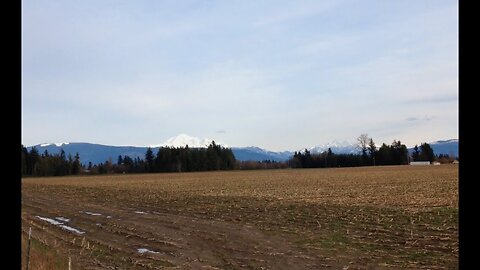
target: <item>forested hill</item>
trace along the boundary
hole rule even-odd
[[[46,144],[34,145],[40,154],[47,150],[49,153],[54,154],[60,153],[61,149],[63,149],[68,157],[69,154],[73,156],[78,152],[83,164],[88,164],[90,161],[93,164],[98,164],[110,159],[115,163],[119,155],[124,156],[128,156],[134,159],[138,157],[143,160],[148,147],[122,146],[113,146],[88,143],[64,143],[62,144]],[[259,161],[265,160],[280,161],[286,161],[294,154],[291,152],[275,152],[269,151],[256,147],[233,147],[232,151],[236,159],[242,161],[250,160]],[[152,147],[153,152],[158,152],[159,147]],[[26,148],[30,151],[32,146]]]
[[[139,158],[144,159],[148,147],[122,146],[115,146],[87,143],[65,143],[61,144],[49,144],[35,145],[37,150],[41,155],[46,150],[51,154],[59,154],[62,148],[68,157],[69,154],[73,156],[77,153],[79,153],[82,163],[87,165],[90,161],[93,164],[98,164],[106,161],[110,159],[114,162],[116,162],[119,155],[128,156],[133,159]],[[153,148],[152,149],[155,153],[158,151],[159,147]],[[29,151],[33,147],[26,147]]]
[[[90,162],[97,164],[107,161],[111,158],[115,163],[119,155],[124,156],[128,156],[134,159],[139,158],[143,160],[148,147],[126,146],[116,146],[88,143],[64,143],[62,144],[40,144],[35,146],[40,154],[44,153],[46,149],[50,154],[59,154],[62,148],[68,157],[69,154],[73,156],[77,153],[79,153],[82,164],[87,164]],[[258,161],[268,160],[277,161],[285,161],[292,157],[294,153],[289,151],[278,152],[270,151],[257,147],[232,147],[232,151],[236,159],[240,161],[245,161],[249,160]],[[458,157],[458,139],[452,139],[450,140],[442,140],[430,143],[435,154],[443,154]],[[333,149],[335,153],[350,153],[355,147],[355,145],[344,145]],[[160,147],[152,147],[152,151],[156,153]],[[316,150],[321,149],[321,147],[315,146]],[[408,149],[412,154],[413,147]],[[32,146],[26,148],[30,151]]]

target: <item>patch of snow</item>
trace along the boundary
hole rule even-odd
[[[40,147],[45,147],[51,145],[51,143],[43,143],[45,144],[40,144]]]
[[[65,225],[59,225],[59,227],[60,227],[68,231],[70,231],[78,234],[82,234],[86,233],[75,228]]]
[[[62,217],[55,217],[55,219],[61,221],[65,222],[69,222],[70,220],[70,219]]]
[[[64,224],[53,219],[43,217],[39,216],[35,216],[38,218],[45,221],[50,223],[54,225],[61,225]]]
[[[103,214],[99,213],[95,213],[86,211],[83,213],[94,216],[99,216]]]
[[[53,143],[58,147],[59,147],[63,145],[67,145],[70,143],[67,142],[63,142],[65,143]]]
[[[110,216],[105,217],[108,219],[109,219],[112,217]]]
[[[53,219],[43,217],[39,216],[35,216],[38,218],[47,222],[51,224],[59,227],[68,231],[73,232],[79,234],[83,234],[86,233],[75,228],[65,225],[64,224]],[[70,220],[66,219],[64,220],[68,220],[67,223]],[[58,219],[58,218],[59,217],[55,218]]]
[[[147,253],[151,253],[158,254],[159,252],[152,251],[148,249],[144,248],[139,248],[138,247],[137,252],[141,254]]]
[[[136,211],[133,213],[142,214],[146,214],[146,212],[140,211]]]

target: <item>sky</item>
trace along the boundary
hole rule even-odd
[[[86,0],[80,1],[22,0],[22,91],[22,144],[29,146],[42,143],[65,142],[86,142],[113,145],[147,146],[161,143],[169,138],[182,133],[201,138],[211,138],[233,146],[256,146],[275,151],[295,150],[336,141],[355,142],[359,134],[366,133],[379,145],[399,140],[409,147],[424,142],[458,138],[458,2],[441,0],[363,1],[286,1],[278,0],[250,1],[246,0],[216,1]]]

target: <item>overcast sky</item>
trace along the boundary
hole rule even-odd
[[[149,145],[161,143],[170,137],[183,133],[202,138],[211,138],[233,146],[257,146],[271,150],[296,150],[337,140],[354,142],[361,133],[369,134],[378,145],[399,140],[407,146],[444,139],[458,138],[458,1],[431,0],[373,1],[278,1],[218,1],[84,0],[80,1],[22,0],[22,143],[27,146],[52,142],[87,142],[114,145]]]

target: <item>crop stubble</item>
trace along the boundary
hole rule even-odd
[[[365,269],[376,268],[447,269],[458,268],[458,167],[454,165],[435,166],[401,166],[323,169],[245,171],[160,174],[90,176],[22,179],[22,231],[33,225],[36,238],[50,248],[54,244],[63,248],[56,248],[61,256],[72,255],[76,267],[84,269],[118,268],[123,269],[189,268],[252,269],[313,269],[332,268]],[[85,232],[82,236],[67,232],[35,218],[36,215],[51,217],[64,216],[72,219],[68,224]],[[158,253],[137,253],[137,248],[147,248]],[[85,215],[85,211],[102,213],[102,216]]]

